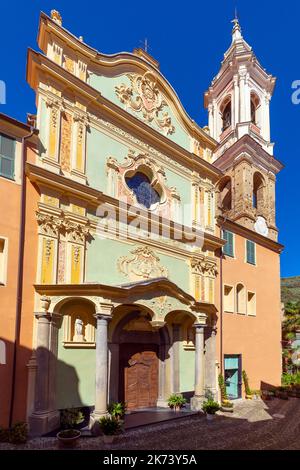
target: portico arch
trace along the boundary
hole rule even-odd
[[[151,322],[155,312],[141,304],[120,305],[114,309],[113,319],[109,328],[109,342],[108,346],[109,352],[109,401],[127,401],[129,409],[152,406],[165,404],[169,391],[166,385],[166,365],[170,344],[169,332],[166,326],[158,327]],[[139,388],[139,396],[136,395]],[[129,387],[128,381],[132,382]],[[148,387],[146,384],[148,379]]]

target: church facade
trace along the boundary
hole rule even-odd
[[[60,409],[89,406],[91,424],[106,413],[109,401],[126,401],[129,411],[166,405],[171,393],[182,393],[188,398],[192,409],[200,409],[205,395],[210,392],[218,399],[218,374],[223,373],[231,399],[244,397],[241,370],[246,369],[252,389],[281,384],[280,293],[279,254],[283,247],[278,243],[275,219],[275,182],[282,165],[273,155],[273,146],[270,140],[269,103],[276,80],[265,72],[242,36],[238,21],[234,23],[231,46],[225,54],[220,71],[205,94],[205,105],[208,109],[208,126],[202,129],[187,115],[174,90],[160,71],[158,62],[144,50],[108,55],[96,51],[64,28],[59,13],[53,10],[50,17],[41,13],[38,37],[39,52],[28,50],[27,80],[36,95],[38,143],[36,155],[26,161],[27,202],[24,263],[26,267],[21,329],[26,327],[26,346],[30,354],[19,357],[17,374],[26,375],[26,387],[16,394],[16,417],[28,420],[32,434],[42,434],[58,427]]]

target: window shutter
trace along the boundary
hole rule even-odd
[[[0,135],[0,175],[4,176],[13,180],[14,176],[14,171],[15,149],[15,140],[4,135]]]
[[[251,264],[255,264],[255,245],[253,241],[247,240],[247,262]]]
[[[233,233],[226,230],[224,230],[223,233],[223,239],[227,241],[226,245],[224,245],[223,250],[224,254],[228,255],[233,257]]]

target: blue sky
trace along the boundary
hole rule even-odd
[[[203,107],[203,93],[218,70],[224,53],[230,44],[232,27],[231,20],[237,7],[244,37],[253,48],[262,65],[273,75],[277,77],[277,83],[271,105],[271,134],[275,147],[274,154],[286,167],[278,176],[277,191],[277,222],[280,232],[279,241],[286,246],[281,258],[281,276],[300,275],[298,244],[300,228],[299,191],[299,167],[300,105],[293,105],[291,99],[292,92],[291,85],[294,80],[300,80],[299,31],[300,3],[292,1],[278,2],[253,0],[249,2],[234,0],[208,2],[186,0],[182,2],[152,0],[144,2],[133,0],[129,2],[112,0],[108,2],[87,0],[81,3],[66,1],[42,1],[36,0],[28,2],[1,2],[1,34],[2,38],[0,79],[7,83],[7,103],[0,106],[0,111],[21,120],[25,119],[27,112],[35,112],[34,94],[25,81],[27,47],[37,48],[36,40],[39,14],[41,10],[48,14],[53,9],[60,10],[64,26],[77,36],[83,35],[85,42],[104,53],[113,53],[121,51],[131,51],[147,36],[150,46],[150,52],[160,63],[162,72],[173,86],[189,115],[202,126],[207,124],[207,114]]]

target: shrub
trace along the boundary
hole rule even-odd
[[[13,443],[14,444],[20,444],[25,443],[27,442],[28,434],[28,426],[26,422],[16,422],[12,427],[9,432],[9,442]]]
[[[9,442],[9,437],[10,433],[9,429],[0,427],[0,442]]]
[[[219,404],[213,400],[209,399],[202,403],[202,409],[205,413],[210,414],[215,414],[220,408]]]
[[[221,393],[221,401],[224,402],[229,401],[228,398],[227,392],[226,390],[226,386],[224,378],[222,374],[219,374],[218,379],[219,386]]]
[[[186,402],[186,399],[181,395],[183,394],[173,394],[169,397],[168,402],[168,406],[171,408],[178,407],[180,408],[184,406]]]
[[[103,417],[99,420],[99,424],[100,428],[105,435],[114,435],[119,434],[122,430],[122,426],[119,420],[115,417],[108,416],[110,417]]]
[[[245,390],[246,395],[251,395],[251,390],[249,384],[249,380],[245,370],[243,370],[242,373],[242,377],[244,382]]]
[[[61,410],[60,422],[62,427],[66,429],[67,428],[73,428],[78,424],[79,424],[84,420],[84,416],[81,410],[81,408],[69,408],[71,409],[67,409]]]
[[[124,417],[127,408],[127,404],[124,402],[113,402],[108,405],[108,411],[111,416],[119,419]]]

